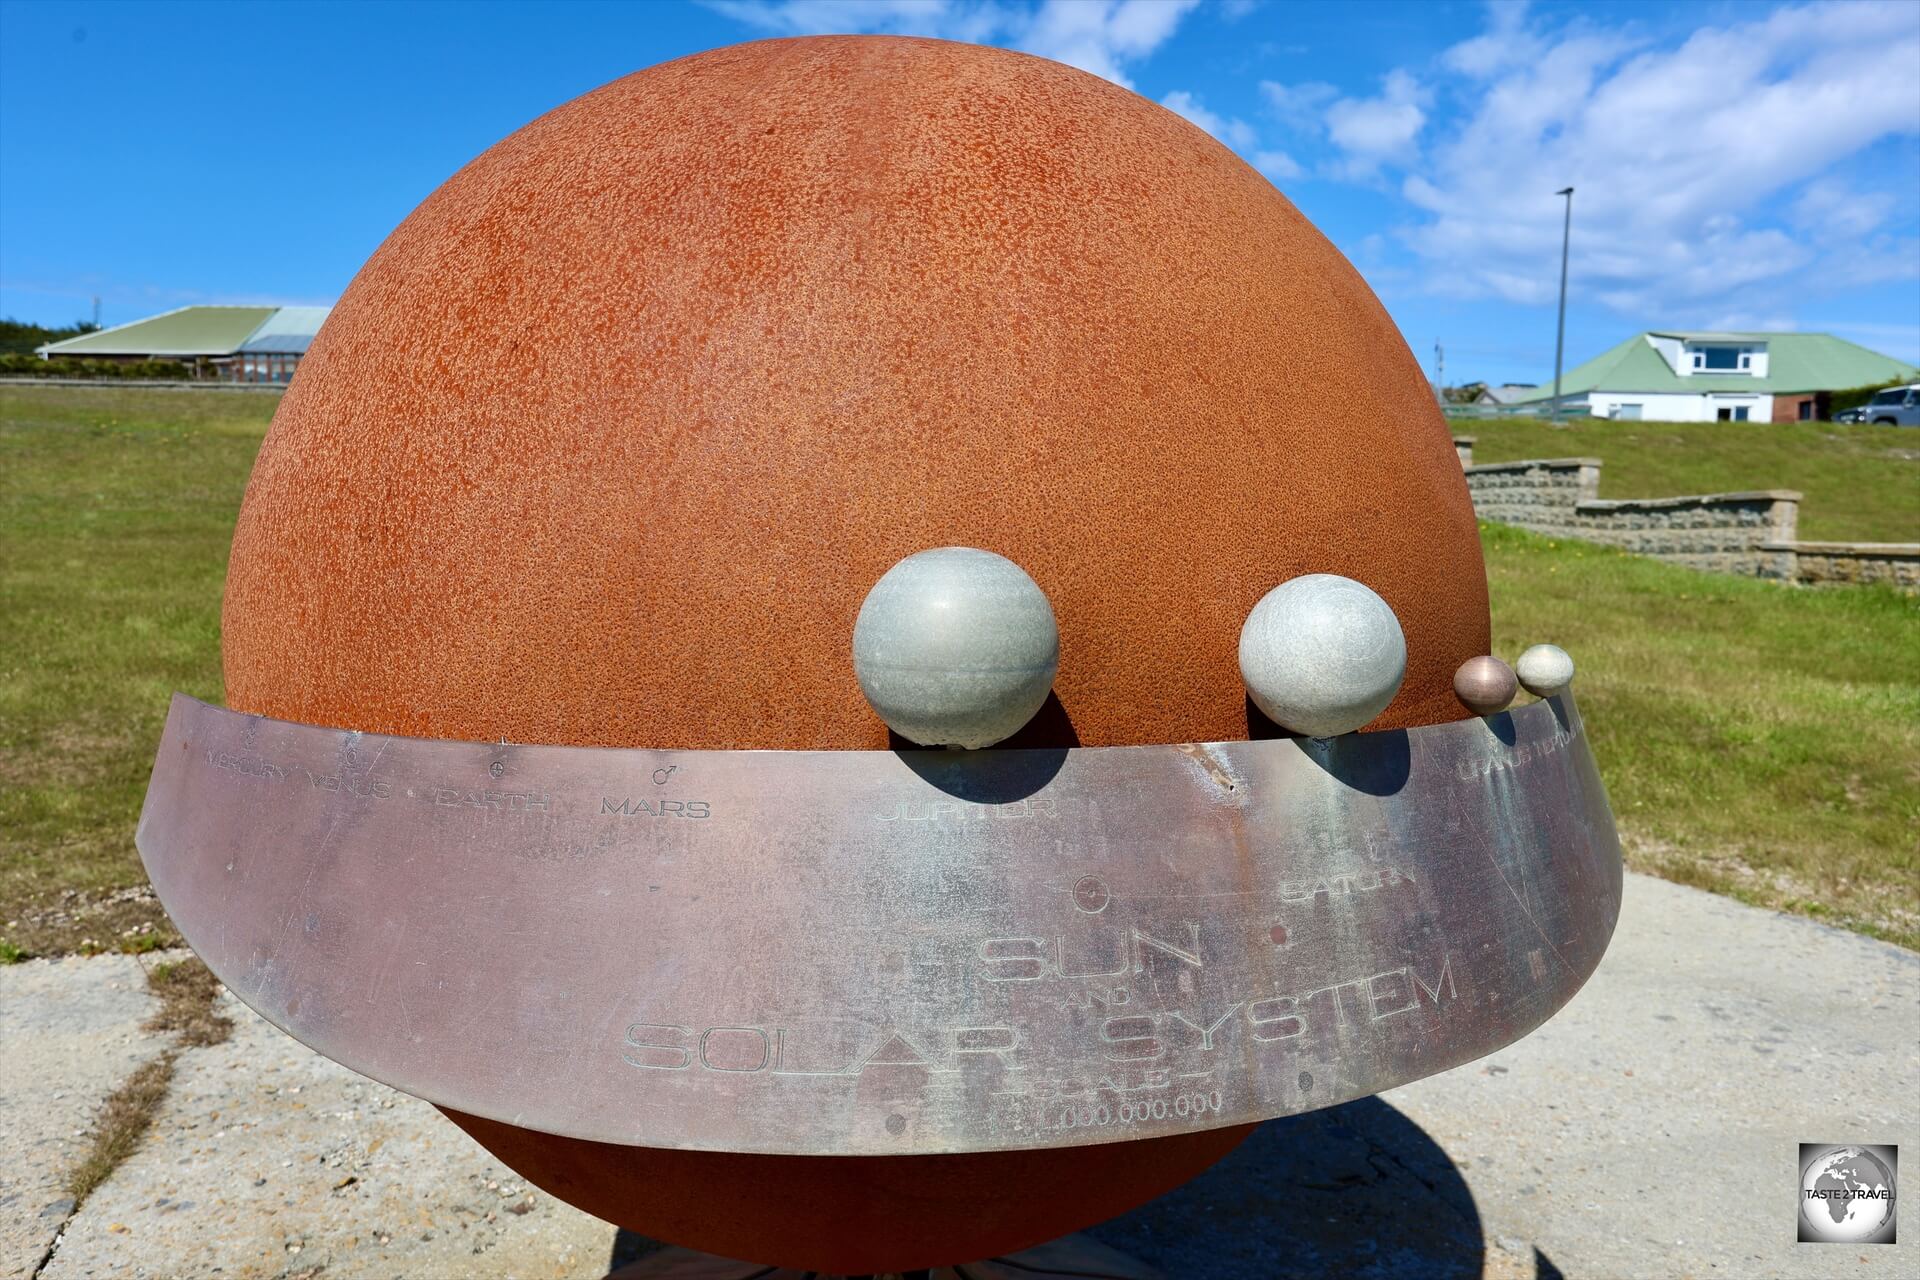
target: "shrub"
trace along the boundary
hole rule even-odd
[[[178,360],[154,359],[127,362],[66,357],[44,360],[36,355],[0,354],[0,376],[21,376],[54,378],[184,380],[194,378],[193,368]]]
[[[1901,378],[1870,386],[1862,387],[1832,392],[1830,399],[1829,415],[1848,409],[1862,406],[1880,390],[1906,385],[1912,380]]]

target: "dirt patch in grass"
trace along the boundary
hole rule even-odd
[[[65,890],[48,901],[17,904],[11,917],[0,920],[0,963],[14,963],[31,957],[106,953],[141,954],[181,946],[184,942],[143,877],[140,883],[117,889],[91,891]]]
[[[149,1128],[171,1084],[179,1049],[170,1049],[157,1058],[141,1066],[106,1099],[94,1121],[89,1152],[67,1177],[66,1188],[76,1212],[89,1196],[134,1151]]]
[[[1910,896],[1891,889],[1884,882],[1856,885],[1844,879],[1823,886],[1778,866],[1758,867],[1731,853],[1713,854],[1690,851],[1660,840],[1641,837],[1630,831],[1621,832],[1627,862],[1635,869],[1761,907],[1800,915],[1912,948],[1920,945],[1920,913]]]
[[[162,1001],[161,1008],[143,1026],[144,1030],[173,1034],[173,1044],[156,1059],[141,1066],[106,1099],[93,1121],[89,1151],[69,1173],[65,1184],[75,1211],[139,1145],[168,1093],[179,1055],[187,1049],[216,1045],[230,1038],[233,1022],[218,1010],[219,981],[198,958],[156,965],[147,972],[148,985]]]
[[[174,1033],[177,1044],[182,1047],[205,1047],[221,1043],[231,1037],[233,1022],[218,1010],[217,1001],[222,985],[201,960],[193,959],[156,965],[148,973],[148,986],[162,999],[162,1008],[144,1026],[144,1030]]]

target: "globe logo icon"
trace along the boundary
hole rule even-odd
[[[1895,1218],[1895,1173],[1891,1149],[1807,1144],[1802,1148],[1803,1162],[1800,1192],[1800,1237],[1801,1241],[1844,1243],[1892,1242]]]

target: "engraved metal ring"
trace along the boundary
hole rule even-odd
[[[295,1038],[359,1072],[459,1112],[568,1137],[652,1147],[816,1155],[917,1154],[1085,1145],[1256,1121],[1361,1097],[1482,1056],[1528,1033],[1570,999],[1599,962],[1620,908],[1621,857],[1605,795],[1571,694],[1484,719],[1330,739],[973,753],[677,751],[503,745],[397,738],[268,720],[174,697],[136,840],[161,900],[188,940],[235,995]]]

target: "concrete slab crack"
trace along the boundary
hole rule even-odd
[[[141,1025],[145,1032],[172,1032],[174,1042],[158,1056],[140,1064],[107,1095],[92,1119],[88,1153],[66,1171],[64,1186],[68,1194],[64,1216],[31,1271],[32,1280],[37,1280],[55,1258],[70,1226],[93,1192],[134,1152],[151,1127],[171,1087],[180,1055],[189,1049],[215,1045],[230,1037],[234,1024],[216,1008],[221,986],[201,961],[193,957],[143,968],[148,989],[161,1000],[160,1008]]]

